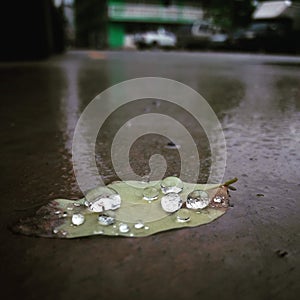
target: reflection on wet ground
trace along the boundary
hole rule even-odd
[[[300,57],[237,54],[166,52],[94,52],[74,51],[45,62],[0,64],[1,116],[2,125],[1,138],[1,188],[2,192],[1,225],[2,242],[0,250],[8,288],[20,282],[19,289],[13,292],[26,298],[52,298],[59,292],[61,298],[78,295],[79,299],[95,297],[100,289],[114,298],[125,295],[134,299],[145,298],[151,292],[152,297],[169,298],[176,295],[177,299],[207,297],[213,299],[237,295],[242,299],[283,299],[292,299],[296,294],[299,259],[299,207],[298,203],[300,168]],[[157,76],[173,79],[191,86],[208,101],[220,119],[226,139],[227,149],[227,165],[225,179],[237,176],[239,181],[232,198],[234,206],[225,217],[205,227],[166,233],[143,240],[96,238],[75,241],[39,240],[14,235],[5,227],[16,219],[33,211],[32,207],[43,204],[55,198],[77,198],[81,196],[72,168],[71,147],[74,129],[81,112],[94,97],[105,89],[121,81],[144,76]],[[176,108],[171,110],[161,101],[150,99],[119,109],[105,123],[98,137],[96,156],[99,169],[108,182],[118,178],[112,168],[109,149],[114,135],[122,123],[142,113],[167,112],[184,124],[196,141],[202,165],[199,181],[205,181],[210,164],[208,143],[203,131],[189,115]],[[163,147],[170,141],[158,135],[149,135],[137,139],[131,150],[131,166],[140,176],[149,171],[148,159],[151,155],[159,153],[165,156],[168,164],[167,176],[180,172],[178,150]],[[169,278],[168,289],[155,289],[162,282],[161,271]],[[81,272],[74,272],[74,264],[78,265]],[[205,277],[205,282],[190,280]]]
[[[246,157],[252,160],[251,169],[245,161],[240,161],[240,168],[245,170],[245,174],[258,180],[265,178],[266,174],[269,180],[287,181],[290,183],[298,184],[300,159],[299,146],[300,138],[299,134],[300,126],[299,120],[300,116],[299,106],[300,90],[298,74],[281,74],[280,70],[273,70],[267,73],[262,70],[257,70],[249,70],[245,76],[247,84],[245,95],[239,106],[231,110],[223,121],[227,142],[228,150],[230,155],[231,149],[238,150],[240,157]]]

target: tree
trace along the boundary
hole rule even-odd
[[[75,0],[75,12],[76,34],[76,47],[93,48],[106,48],[107,16],[107,1],[99,0]]]
[[[252,0],[202,0],[203,6],[207,13],[207,17],[213,18],[214,23],[222,28],[229,29],[233,29],[237,27],[246,26],[250,22],[252,13],[255,7]]]

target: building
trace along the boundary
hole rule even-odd
[[[175,33],[180,25],[193,23],[195,20],[203,18],[203,11],[199,6],[193,5],[195,6],[182,4],[187,1],[136,1],[132,2],[126,1],[120,1],[108,0],[108,30],[107,34],[108,40],[108,46],[111,48],[120,48],[124,46],[126,36],[138,32],[149,30],[154,30],[161,26]]]
[[[181,25],[193,23],[195,20],[203,18],[203,11],[198,1],[187,1],[179,0],[175,1],[157,0],[138,0],[134,1],[116,0],[109,0],[105,1],[97,0],[77,0],[75,2],[77,34],[76,33],[77,42],[77,46],[81,47],[98,48],[106,48],[117,49],[126,46],[126,37],[134,33],[149,30],[154,30],[162,26],[166,29],[175,32]]]

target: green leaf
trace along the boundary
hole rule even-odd
[[[168,230],[189,227],[194,227],[209,223],[223,215],[227,211],[229,204],[228,185],[237,180],[236,178],[222,185],[217,184],[211,185],[184,183],[184,187],[180,195],[184,203],[181,209],[173,213],[168,213],[163,210],[161,204],[161,198],[165,195],[161,192],[159,181],[149,183],[132,181],[123,181],[115,182],[104,187],[98,187],[87,193],[86,197],[76,201],[64,199],[57,199],[40,208],[34,216],[19,221],[13,228],[14,231],[22,234],[46,237],[67,238],[75,238],[94,235],[123,236],[130,237],[142,237],[147,236]],[[121,207],[115,210],[104,211],[104,213],[111,217],[115,218],[115,223],[110,225],[101,225],[98,221],[99,214],[88,209],[84,204],[87,201],[92,201],[104,193],[109,195],[116,191],[121,197]],[[189,193],[199,189],[204,190],[209,194],[210,200],[209,206],[201,210],[194,210],[185,208],[185,202]],[[158,199],[151,201],[143,200],[143,189],[151,186],[156,188],[160,191]],[[80,225],[76,225],[72,224],[72,214],[80,214],[84,216],[84,223]],[[129,232],[120,232],[119,228],[120,224],[126,224],[129,228]],[[222,203],[216,202],[212,199],[218,195],[223,199]]]

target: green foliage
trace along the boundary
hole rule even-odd
[[[254,10],[253,1],[249,0],[203,0],[203,7],[207,13],[207,17],[211,17],[216,25],[222,28],[227,29],[233,29],[233,28],[246,26],[251,20],[251,16]]]

